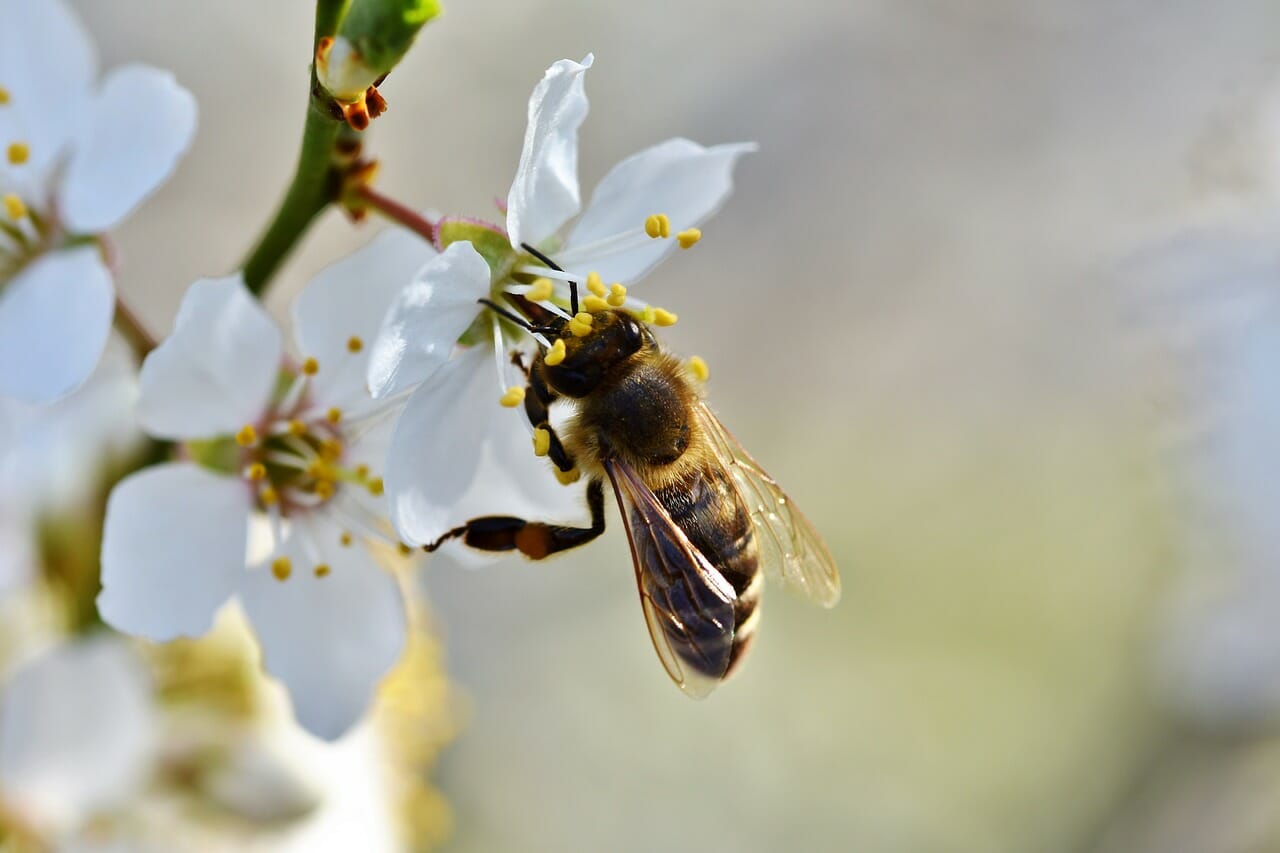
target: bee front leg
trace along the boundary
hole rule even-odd
[[[476,518],[451,530],[432,543],[423,546],[425,551],[432,552],[449,540],[460,538],[465,545],[480,550],[498,552],[517,550],[529,558],[537,560],[588,543],[601,535],[605,528],[602,480],[592,479],[588,484],[586,494],[591,517],[590,527],[580,528],[534,522],[512,516],[488,516]]]
[[[549,437],[547,455],[562,473],[574,470],[574,461],[568,454],[554,429],[549,422],[549,407],[559,397],[546,383],[537,370],[528,371],[528,388],[524,402],[525,412],[531,424],[537,429],[545,430]]]

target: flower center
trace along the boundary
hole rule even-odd
[[[52,225],[39,215],[30,193],[27,165],[31,157],[31,147],[25,140],[16,138],[0,142],[3,147],[3,159],[0,163],[0,282],[8,280],[45,247],[51,237]],[[0,85],[0,110],[5,110],[13,101],[8,89]]]

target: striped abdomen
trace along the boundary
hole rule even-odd
[[[678,482],[655,491],[655,495],[667,511],[674,523],[681,528],[690,541],[732,586],[737,595],[734,610],[735,625],[726,677],[732,672],[750,645],[756,626],[761,585],[757,545],[750,516],[725,470],[718,466],[709,466]]]

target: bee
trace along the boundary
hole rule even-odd
[[[488,300],[480,300],[507,319],[547,341],[527,368],[516,358],[528,379],[523,408],[535,430],[535,450],[551,458],[563,483],[585,476],[590,527],[570,527],[506,516],[488,516],[472,519],[424,547],[431,552],[453,538],[482,551],[518,551],[534,561],[586,544],[605,532],[604,481],[610,483],[623,518],[649,636],[667,674],[686,694],[701,699],[734,672],[752,643],[758,621],[763,574],[777,576],[818,604],[831,608],[840,597],[840,582],[833,558],[816,531],[777,484],[728,432],[712,412],[683,362],[660,347],[650,326],[623,310],[611,307],[579,314],[576,283],[570,283],[572,320],[520,296],[505,294],[524,317]],[[549,408],[561,400],[572,401],[577,409],[558,435],[549,422]],[[523,247],[554,270],[560,267],[530,246]]]

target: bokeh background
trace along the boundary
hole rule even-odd
[[[475,572],[439,558],[422,571],[454,683],[465,693],[462,730],[434,775],[456,816],[449,850],[1243,851],[1280,849],[1280,741],[1272,741],[1266,706],[1239,726],[1169,664],[1170,612],[1196,570],[1234,571],[1218,550],[1187,548],[1183,464],[1218,423],[1197,402],[1198,359],[1227,325],[1201,326],[1201,296],[1218,299],[1217,257],[1261,256],[1247,274],[1275,282],[1266,223],[1280,191],[1280,7],[1272,0],[1120,0],[1116,2],[885,0],[775,4],[454,0],[383,88],[391,110],[376,122],[369,149],[382,160],[381,190],[416,206],[485,217],[508,187],[519,151],[528,92],[550,61],[595,52],[580,169],[587,189],[619,158],[672,135],[707,143],[758,140],[761,151],[741,163],[735,194],[695,251],[680,254],[644,283],[644,296],[681,314],[663,340],[710,362],[712,404],[826,534],[844,575],[845,599],[830,613],[771,589],[753,659],[706,703],[691,703],[666,681],[647,640],[624,543],[616,528],[598,545],[542,566],[508,561]],[[312,11],[308,2],[86,0],[78,4],[108,66],[138,58],[173,70],[200,100],[200,132],[176,176],[116,235],[126,263],[120,287],[154,330],[167,331],[189,281],[233,269],[277,200],[292,166],[301,125]],[[369,237],[332,212],[309,237],[271,295],[278,315],[310,275]],[[1187,283],[1175,256],[1191,240],[1202,276]]]

